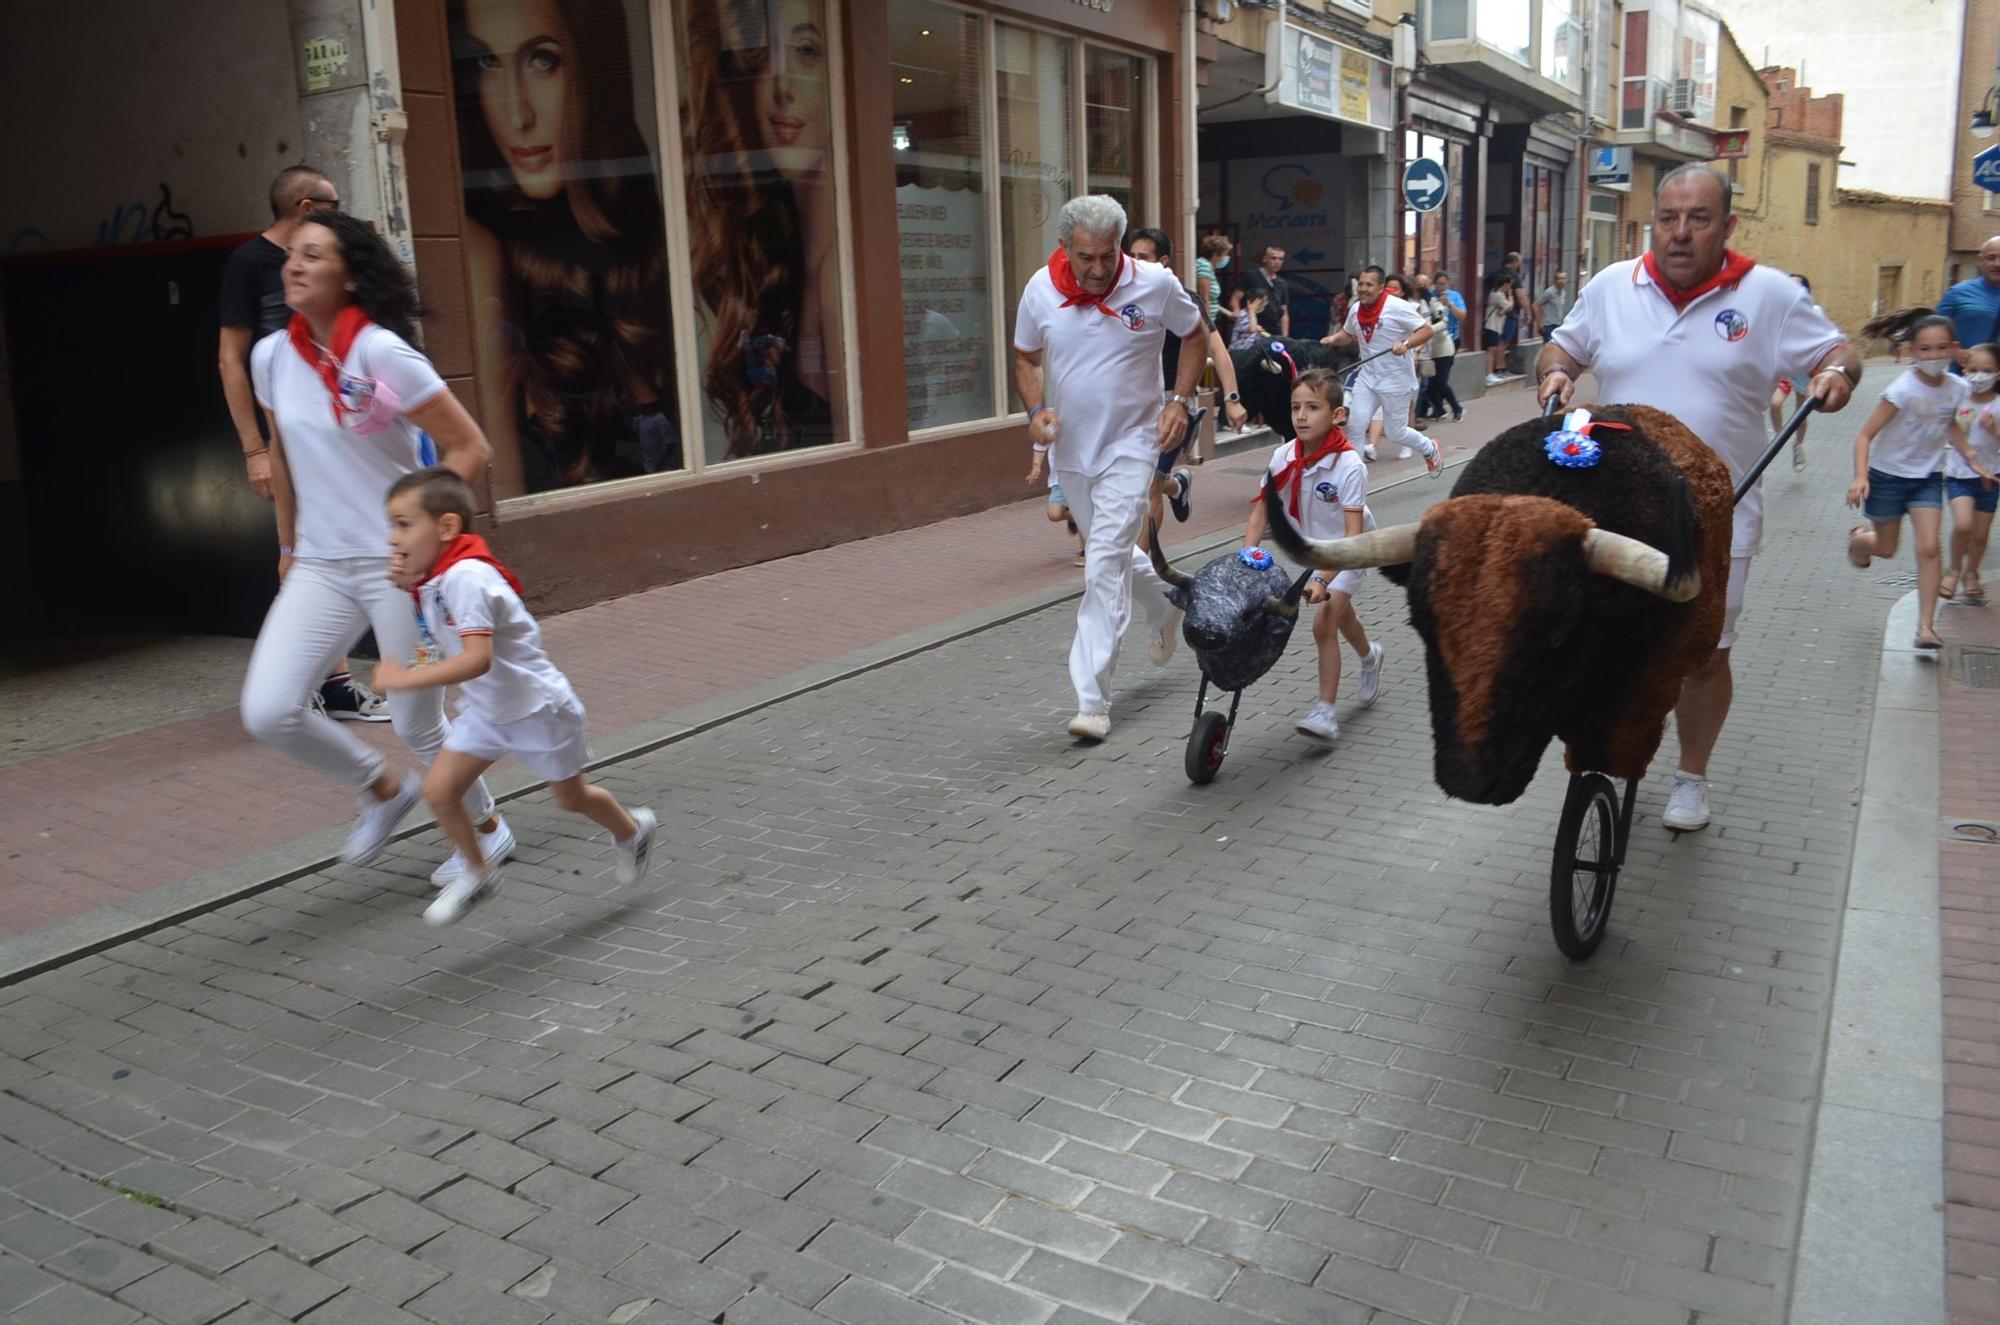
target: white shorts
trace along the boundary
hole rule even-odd
[[[460,707],[442,747],[447,750],[493,761],[511,757],[539,777],[551,783],[565,781],[579,774],[590,758],[585,715],[581,705],[574,708],[549,707],[504,724],[497,724],[468,707]]]
[[[1746,583],[1752,559],[1748,557],[1732,557],[1727,584],[1725,614],[1717,648],[1726,650],[1732,647],[1737,639],[1737,622],[1742,608]]]
[[[1364,584],[1367,573],[1365,568],[1344,570],[1336,573],[1328,585],[1329,592],[1338,591],[1353,597],[1357,596]]]

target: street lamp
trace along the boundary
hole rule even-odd
[[[1993,103],[1996,88],[1989,87],[1979,107],[1972,114],[1969,125],[1970,132],[1975,138],[1986,139],[1993,135],[1996,127]]]

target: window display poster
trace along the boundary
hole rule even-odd
[[[974,190],[906,184],[896,188],[909,420],[912,430],[992,417],[995,412],[990,360],[991,310],[987,271],[985,195]]]

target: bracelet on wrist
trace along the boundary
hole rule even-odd
[[[296,550],[294,546],[281,544],[279,549],[281,556],[292,557],[296,557]]]
[[[243,451],[243,454],[246,459],[260,455],[267,454],[269,450],[268,445]]]
[[[1032,446],[1033,451],[1038,454],[1045,454],[1049,452],[1050,448],[1049,444],[1035,443]]]
[[[1031,422],[1039,413],[1049,408],[1045,403],[1032,406],[1027,412],[1027,417]]]

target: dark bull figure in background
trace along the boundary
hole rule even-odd
[[[1238,549],[1214,558],[1190,576],[1172,567],[1159,547],[1157,526],[1149,521],[1147,544],[1155,572],[1171,586],[1166,597],[1185,612],[1181,633],[1194,654],[1203,677],[1186,755],[1186,773],[1196,784],[1210,782],[1223,761],[1242,691],[1268,672],[1282,654],[1298,619],[1298,606],[1309,570],[1290,580],[1269,554],[1260,549]],[[1203,709],[1207,688],[1212,684],[1233,694],[1228,715]]]
[[[1312,543],[1300,537],[1269,490],[1271,536],[1290,556],[1319,569],[1377,566],[1408,591],[1413,623],[1426,646],[1437,782],[1448,795],[1477,803],[1508,804],[1526,790],[1552,737],[1565,741],[1568,768],[1636,781],[1646,772],[1685,678],[1717,645],[1724,611],[1732,521],[1732,486],[1725,464],[1671,414],[1645,407],[1611,405],[1594,410],[1596,437],[1561,443],[1560,421],[1543,417],[1514,427],[1483,447],[1465,467],[1449,499],[1430,508],[1420,523],[1383,528],[1346,539]]]

